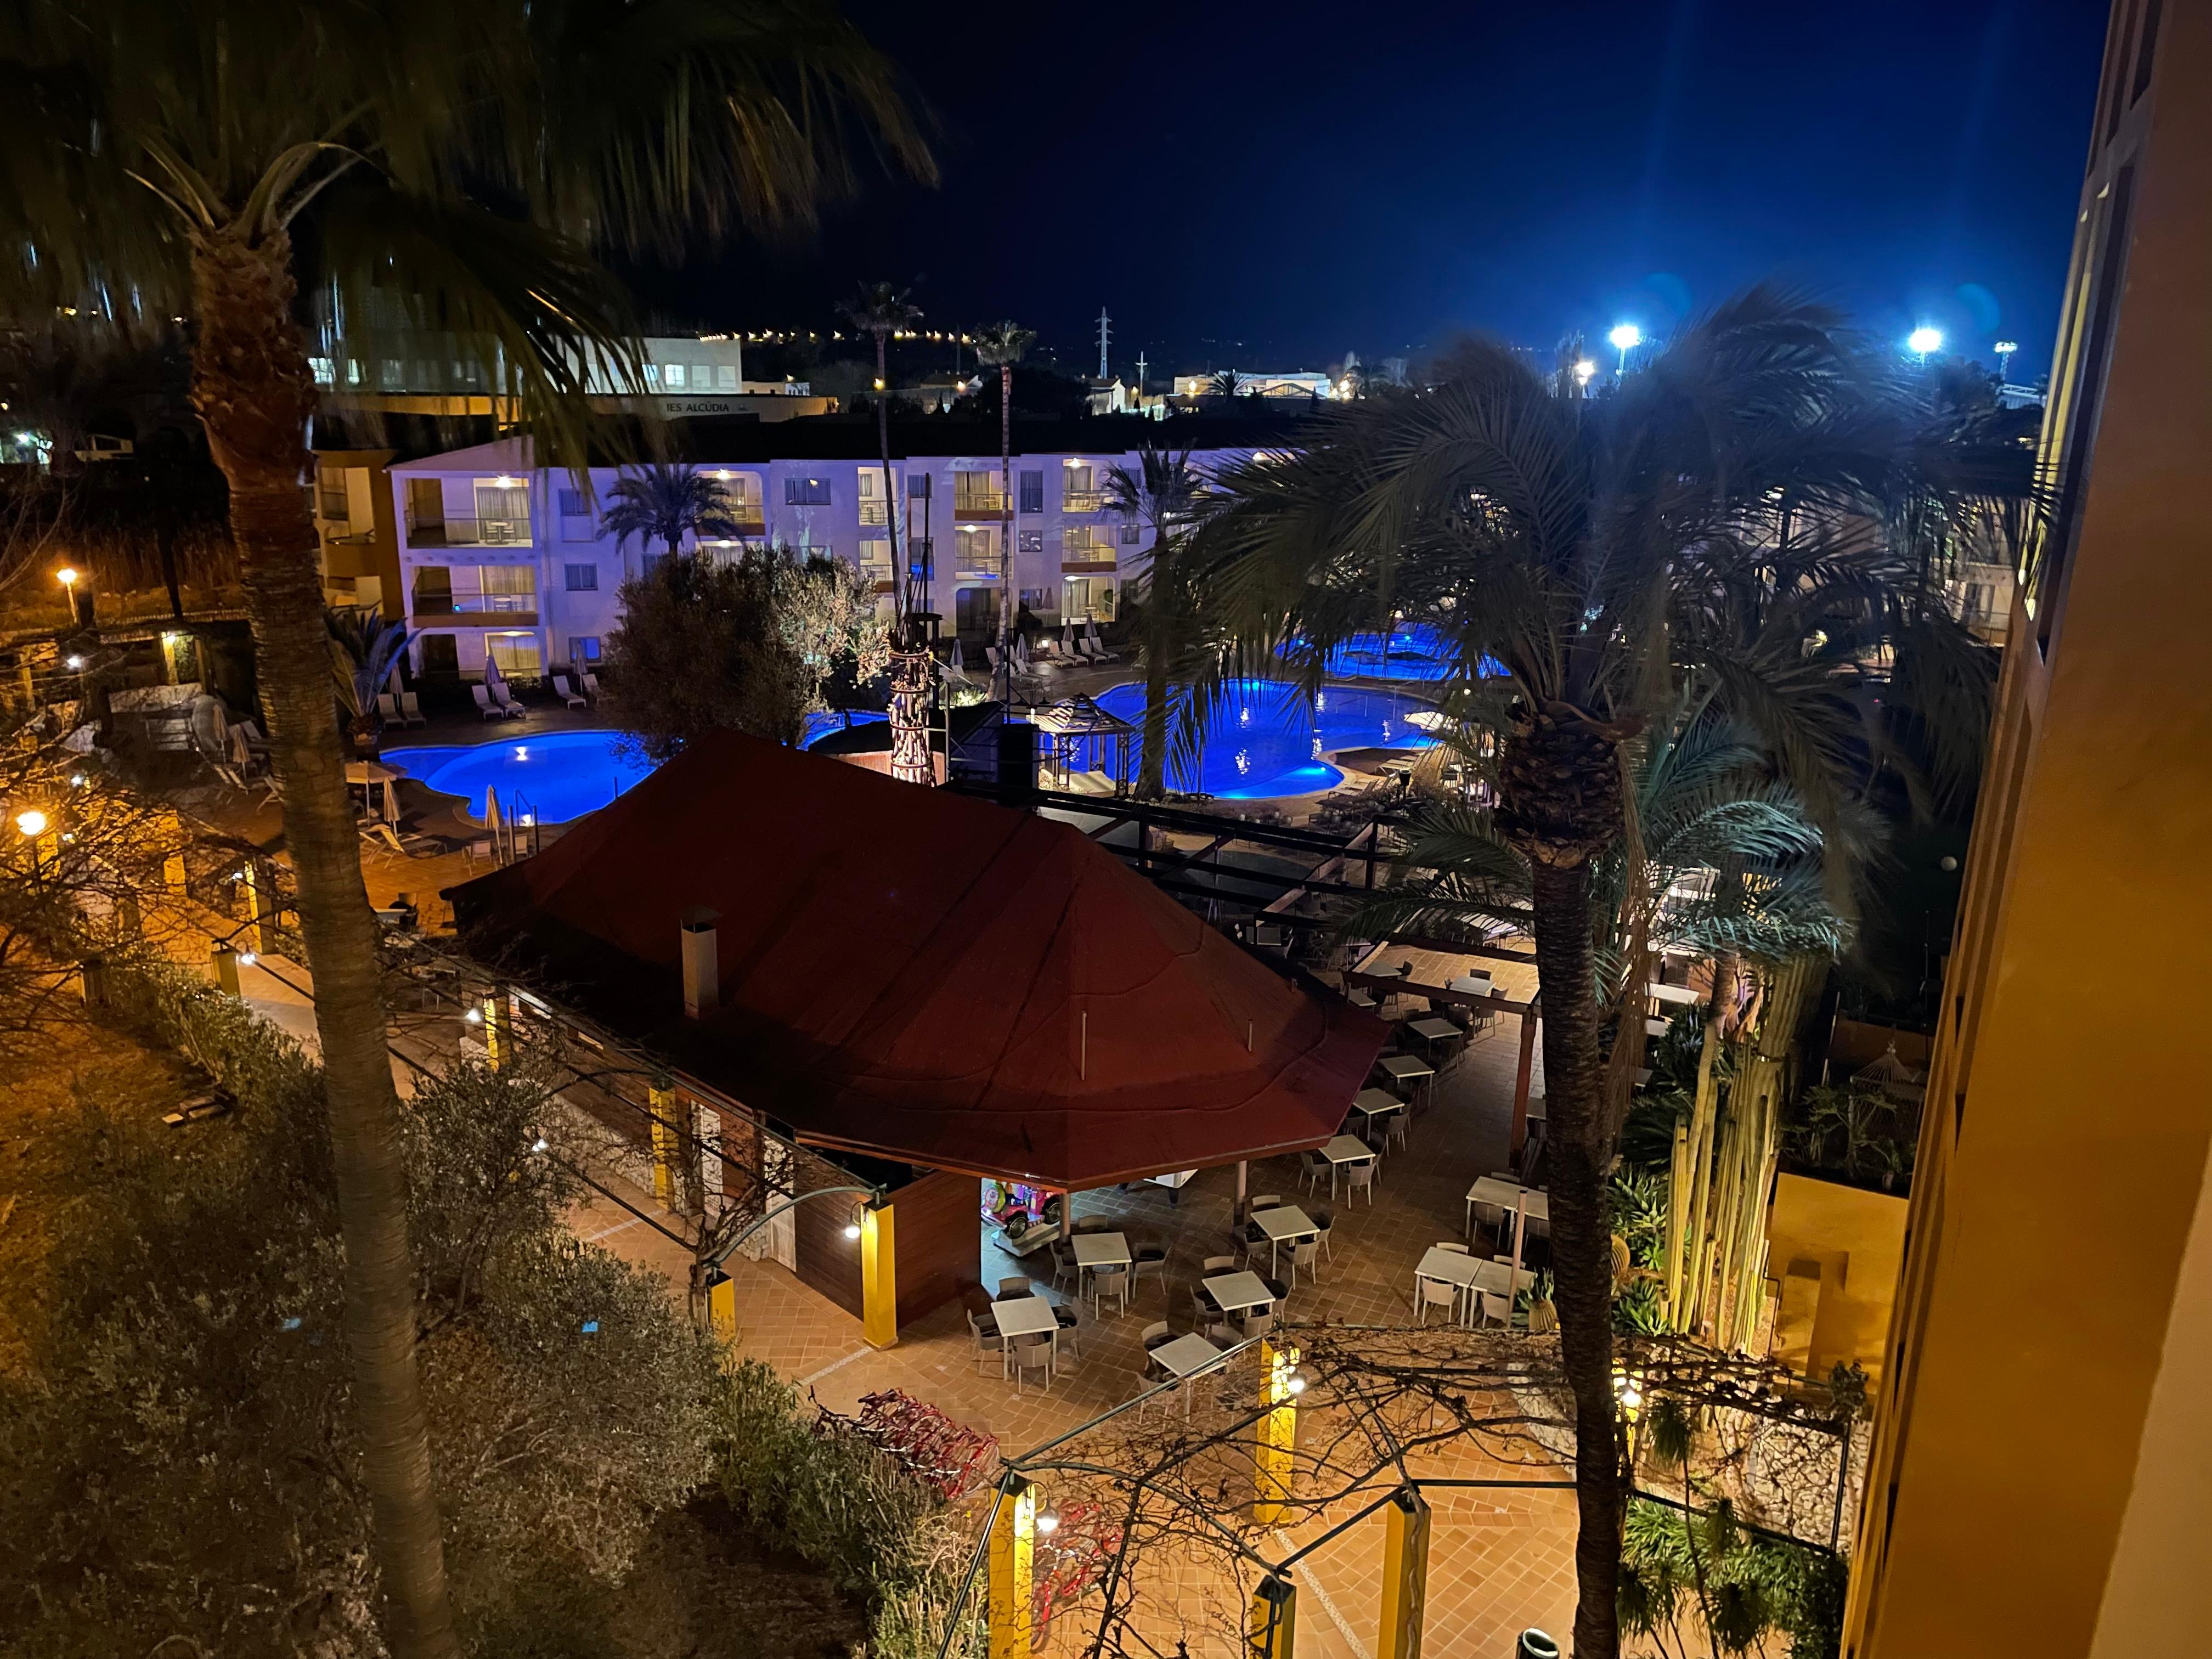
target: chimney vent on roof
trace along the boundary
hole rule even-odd
[[[685,909],[680,920],[680,937],[683,990],[685,1017],[696,1019],[717,1008],[719,1002],[719,964],[716,927],[719,913],[702,906]]]

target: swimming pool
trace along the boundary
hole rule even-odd
[[[1455,647],[1433,627],[1425,623],[1416,623],[1383,634],[1380,631],[1358,635],[1329,652],[1325,672],[1334,678],[1424,682],[1446,680],[1456,672],[1458,658]],[[1493,659],[1484,658],[1480,671],[1485,676],[1504,672]]]
[[[1206,733],[1195,778],[1189,765],[1170,762],[1170,787],[1226,799],[1257,799],[1310,793],[1334,787],[1344,775],[1321,757],[1326,752],[1365,747],[1423,749],[1435,741],[1408,717],[1431,709],[1431,704],[1409,694],[1326,685],[1310,704],[1300,689],[1281,681],[1245,680],[1233,683],[1233,696]],[[1139,726],[1144,718],[1144,687],[1132,681],[1110,688],[1096,698],[1102,708]],[[1132,744],[1132,776],[1138,766],[1138,744]]]
[[[654,770],[653,763],[623,744],[623,733],[603,730],[568,730],[516,741],[492,741],[475,745],[405,747],[382,750],[380,760],[433,789],[468,798],[470,812],[481,820],[486,813],[488,792],[496,789],[503,813],[532,812],[540,823],[563,823],[605,805]]]

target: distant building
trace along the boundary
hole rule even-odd
[[[1238,375],[1237,396],[1307,399],[1337,397],[1337,386],[1325,372],[1266,373],[1236,371]],[[1173,379],[1174,395],[1179,398],[1192,399],[1215,397],[1214,373],[1177,375]]]
[[[1135,466],[1139,445],[1162,435],[1130,420],[1016,421],[1012,578],[1002,565],[1003,492],[996,423],[902,416],[892,422],[892,486],[886,495],[872,422],[838,420],[765,424],[747,420],[680,422],[676,435],[681,453],[720,480],[739,506],[746,540],[843,559],[872,579],[887,607],[894,578],[888,515],[896,503],[902,550],[933,571],[933,609],[944,618],[943,632],[976,649],[994,637],[1002,602],[1048,626],[1115,619],[1125,582],[1141,572],[1152,532],[1109,508],[1108,480],[1115,466]],[[596,660],[618,617],[618,588],[667,550],[614,544],[601,520],[618,468],[592,467],[588,491],[564,470],[538,466],[530,439],[514,436],[390,467],[398,562],[418,669],[433,675],[477,675],[489,657],[511,677]],[[1195,465],[1215,471],[1281,444],[1288,427],[1280,419],[1190,422]]]
[[[2212,1362],[2212,1084],[2206,1079],[2204,987],[2212,978],[2212,789],[2203,617],[2212,606],[2212,339],[2203,322],[2212,253],[2212,4],[2129,3],[2113,9],[2040,449],[2052,501],[2011,610],[2011,625],[1926,1088],[1901,1279],[1880,1386],[1842,1644],[1845,1659],[1923,1659],[1939,1655],[2078,1659],[2212,1652],[2212,1440],[2204,1407]]]

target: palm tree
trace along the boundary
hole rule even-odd
[[[610,489],[610,504],[602,516],[603,529],[615,532],[619,550],[635,536],[643,547],[657,538],[665,544],[671,556],[680,556],[687,536],[694,542],[741,539],[744,528],[735,502],[724,483],[690,465],[653,463],[618,478]]]
[[[978,361],[999,368],[1000,386],[1002,454],[1002,491],[1001,591],[999,596],[996,641],[1000,669],[994,689],[1002,706],[1012,702],[1012,661],[1008,647],[1012,605],[1012,568],[1015,496],[1011,465],[1011,403],[1013,364],[1022,360],[1035,338],[1034,331],[1007,319],[983,329],[975,341]]]
[[[378,605],[363,611],[356,607],[326,610],[325,615],[337,699],[348,715],[348,734],[356,753],[364,757],[374,756],[381,726],[377,698],[412,636],[403,620],[385,620]]]
[[[1138,798],[1154,801],[1164,796],[1171,687],[1197,677],[1204,648],[1200,591],[1184,552],[1186,542],[1204,513],[1208,499],[1204,477],[1191,464],[1190,451],[1170,452],[1148,443],[1140,451],[1136,469],[1116,465],[1107,475],[1105,494],[1109,507],[1129,523],[1151,528],[1153,538],[1138,574],[1141,586],[1133,629],[1146,680]]]
[[[746,222],[800,220],[850,176],[840,146],[854,124],[881,135],[886,152],[918,172],[930,166],[883,59],[822,0],[710,0],[648,8],[600,0],[122,0],[91,11],[70,0],[21,0],[9,9],[0,52],[11,94],[0,107],[0,235],[26,256],[4,262],[15,315],[74,305],[133,325],[143,318],[193,318],[193,402],[225,476],[310,962],[345,1265],[344,1328],[387,1644],[400,1659],[457,1651],[415,1347],[399,1129],[376,948],[334,720],[315,532],[301,487],[316,391],[296,303],[302,283],[329,307],[344,349],[374,361],[380,331],[435,329],[532,412],[544,448],[580,461],[591,367],[635,385],[641,349],[620,289],[594,253],[669,254]]]
[[[1232,399],[1242,393],[1250,383],[1249,379],[1231,368],[1212,373],[1208,382],[1209,394],[1215,397]]]
[[[1611,1659],[1619,1650],[1615,1600],[1625,1481],[1611,1371],[1611,1256],[1605,1178],[1644,1036],[1641,1019],[1619,1018],[1638,993],[1642,950],[1620,952],[1626,976],[1600,961],[1601,872],[1608,853],[1644,859],[1636,819],[1625,811],[1623,746],[1650,731],[1692,674],[1712,686],[1711,708],[1743,724],[1823,824],[1864,769],[1865,708],[1892,678],[1890,645],[1960,655],[1976,648],[1936,611],[1912,562],[1881,531],[1900,495],[1962,498],[1984,487],[2025,488],[2026,467],[1978,479],[1932,466],[1899,401],[1844,342],[1839,320],[1824,310],[1758,289],[1720,307],[1603,400],[1565,396],[1502,347],[1470,343],[1443,364],[1434,388],[1337,406],[1317,418],[1315,441],[1301,455],[1246,468],[1227,482],[1236,503],[1208,527],[1215,587],[1239,647],[1222,673],[1286,654],[1307,684],[1318,688],[1328,650],[1399,609],[1454,641],[1467,684],[1489,659],[1497,711],[1494,829],[1527,866],[1542,1006],[1556,1297],[1566,1371],[1576,1399],[1579,1596],[1574,1646],[1582,1659]]]
[[[887,342],[894,334],[910,329],[922,319],[922,310],[908,302],[908,292],[886,282],[862,285],[854,299],[840,307],[842,316],[855,330],[872,336],[876,354],[875,398],[879,452],[893,579],[894,608],[893,642],[896,648],[920,648],[924,641],[907,637],[908,619],[926,607],[911,572],[901,562],[898,537],[900,506],[893,484],[888,434]]]

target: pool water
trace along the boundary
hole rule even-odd
[[[1272,680],[1235,681],[1233,696],[1207,731],[1197,768],[1170,759],[1169,787],[1229,799],[1257,799],[1310,793],[1335,787],[1344,775],[1321,757],[1328,752],[1359,747],[1424,749],[1435,741],[1407,717],[1430,710],[1432,705],[1413,695],[1329,685],[1310,702],[1298,687]],[[1144,712],[1144,687],[1126,682],[1097,696],[1100,707],[1140,726]],[[1140,743],[1132,741],[1130,767],[1133,778],[1139,766]]]
[[[567,822],[606,805],[654,770],[653,763],[623,744],[623,733],[602,730],[568,730],[516,741],[493,741],[474,745],[408,747],[382,750],[380,760],[435,790],[467,798],[471,813],[481,820],[486,814],[488,793],[496,789],[503,813],[511,817],[527,811],[543,823]]]
[[[1417,623],[1384,634],[1380,631],[1357,635],[1329,652],[1325,672],[1334,678],[1425,682],[1444,680],[1457,672],[1457,653],[1448,640],[1429,624]],[[1504,672],[1493,659],[1484,658],[1480,672],[1486,676]]]

